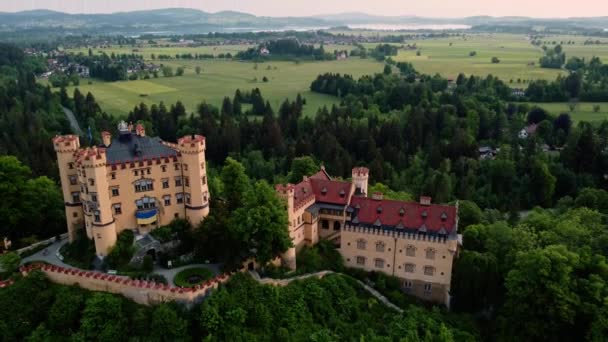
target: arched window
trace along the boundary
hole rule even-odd
[[[406,256],[408,256],[415,257],[416,253],[416,247],[412,245],[408,245],[406,248]]]
[[[360,240],[357,240],[357,248],[360,249],[364,249],[362,250],[366,249],[366,240],[362,239],[358,239]]]
[[[377,241],[376,244],[376,251],[379,252],[384,252],[385,250],[385,243],[381,241]]]
[[[436,250],[433,248],[427,248],[426,251],[426,258],[429,259],[434,260],[435,258]]]

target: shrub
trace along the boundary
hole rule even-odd
[[[495,64],[500,63],[500,61],[498,57],[492,57],[491,62]]]

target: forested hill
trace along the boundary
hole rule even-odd
[[[487,26],[526,27],[530,29],[537,25],[552,28],[589,29],[602,29],[608,27],[608,17],[581,18],[541,19],[522,17],[496,17],[482,16],[462,18],[429,18],[410,16],[374,16],[361,13],[349,13],[308,17],[267,17],[232,11],[209,13],[194,9],[176,8],[155,10],[126,12],[106,14],[73,14],[44,10],[27,11],[12,13],[0,13],[0,32],[13,32],[18,31],[41,32],[45,29],[66,33],[108,34],[113,33],[132,34],[156,32],[173,34],[244,30],[278,30],[300,28],[319,28],[350,25],[354,24],[429,25],[456,24],[482,27]]]
[[[44,70],[44,61],[31,57],[26,57],[20,49],[10,45],[0,44],[0,155],[7,154],[17,156],[21,161],[30,166],[36,175],[54,175],[58,172],[55,163],[55,153],[50,142],[52,137],[59,133],[70,133],[69,125],[60,105],[60,98],[49,89],[37,84],[34,74]]]

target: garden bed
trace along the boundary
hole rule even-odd
[[[201,267],[194,267],[192,268],[188,268],[177,273],[174,278],[173,281],[176,286],[185,287],[191,287],[202,283],[212,278],[214,274],[211,270]]]

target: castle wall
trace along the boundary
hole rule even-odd
[[[126,277],[110,275],[102,273],[62,267],[45,264],[36,264],[22,267],[21,271],[24,276],[37,269],[41,271],[54,283],[71,286],[78,286],[93,291],[99,291],[112,293],[122,295],[140,304],[147,305],[153,305],[165,302],[176,301],[188,305],[200,302],[220,285],[230,280],[230,274],[222,274],[198,286],[190,288],[182,288],[160,284],[152,282],[133,280]]]
[[[344,259],[346,266],[359,268],[369,271],[376,271],[395,276],[402,280],[404,290],[419,297],[436,302],[448,304],[453,259],[457,249],[457,241],[415,234],[399,233],[347,225],[341,232],[341,243],[340,252]],[[408,255],[408,247],[414,250],[413,255]],[[377,244],[383,244],[384,248],[377,248]],[[430,273],[431,269],[424,270],[426,266],[432,268],[432,274]],[[435,251],[427,256],[427,250]],[[382,260],[380,263],[375,260]]]

